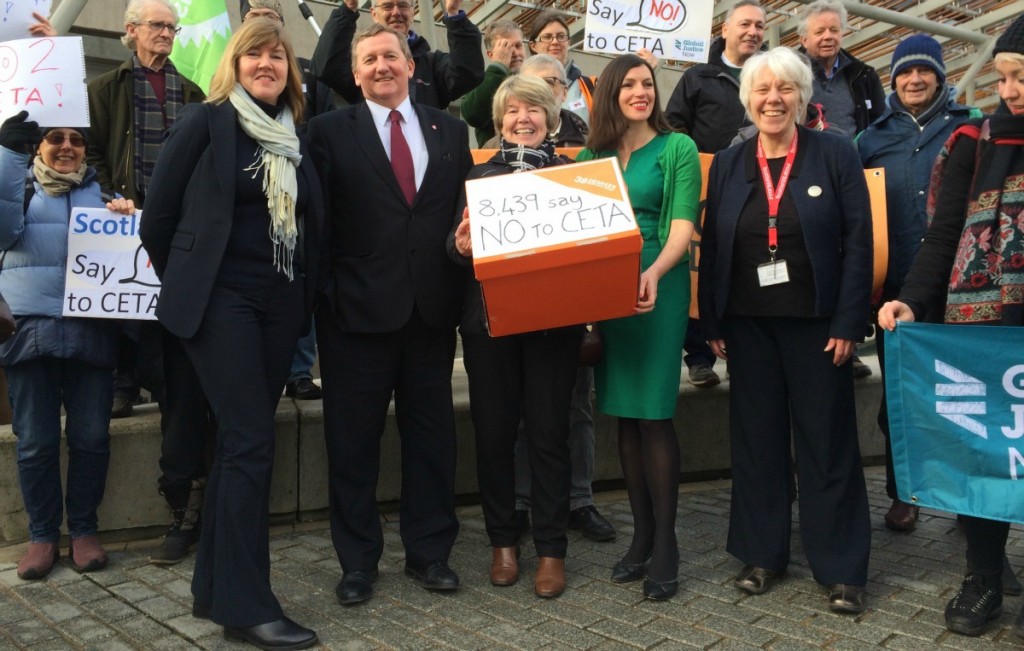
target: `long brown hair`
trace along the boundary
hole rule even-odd
[[[595,152],[615,150],[618,146],[629,127],[629,123],[619,108],[619,97],[623,81],[630,70],[643,65],[650,71],[653,79],[654,71],[642,58],[633,54],[627,54],[614,59],[603,71],[596,84],[591,115],[590,131],[587,141],[587,148]],[[673,131],[663,114],[656,82],[652,113],[648,119],[648,123],[658,134]]]
[[[302,77],[293,49],[281,22],[264,17],[257,17],[243,22],[240,28],[232,36],[213,76],[206,102],[217,104],[227,101],[238,80],[237,64],[242,55],[251,50],[261,48],[268,44],[281,44],[285,49],[288,65],[288,77],[282,95],[291,111],[296,125],[302,121],[305,99],[302,87]]]

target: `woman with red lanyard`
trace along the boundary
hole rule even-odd
[[[784,574],[790,559],[792,464],[799,482],[799,522],[804,551],[815,580],[827,587],[830,610],[854,614],[864,611],[870,537],[868,503],[860,459],[850,359],[868,316],[872,276],[872,244],[868,192],[859,159],[848,138],[802,128],[813,86],[810,68],[794,51],[781,47],[750,57],[740,75],[740,98],[759,135],[717,154],[711,167],[700,258],[699,301],[702,324],[714,353],[730,363],[730,422],[733,486],[727,550],[745,564],[733,584],[744,593],[761,594]]]

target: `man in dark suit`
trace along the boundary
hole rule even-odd
[[[324,248],[324,294],[316,321],[324,394],[324,425],[327,444],[332,538],[344,573],[335,593],[343,605],[370,599],[384,545],[376,501],[381,437],[393,393],[402,449],[401,535],[406,553],[405,573],[430,590],[455,590],[460,579],[446,564],[459,527],[454,511],[455,434],[451,392],[451,376],[455,346],[455,327],[460,319],[463,272],[445,254],[445,240],[456,219],[457,201],[471,162],[466,125],[437,109],[411,103],[408,86],[415,66],[406,40],[392,28],[375,24],[354,39],[352,69],[366,101],[315,118],[308,126],[312,155],[323,180],[328,207]]]

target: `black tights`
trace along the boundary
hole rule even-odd
[[[1006,522],[985,519],[959,514],[958,518],[967,542],[967,561],[972,572],[982,576],[986,585],[1000,586],[1003,569],[1003,558],[1010,525]]]
[[[627,563],[642,563],[650,557],[648,576],[655,581],[668,581],[676,578],[678,571],[678,548],[675,530],[680,466],[680,450],[672,420],[651,420],[619,418],[619,454],[634,523],[634,536],[623,561]]]

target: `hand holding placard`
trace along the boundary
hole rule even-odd
[[[33,119],[43,126],[70,127],[89,126],[82,37],[52,37],[21,39],[0,43],[0,121],[23,110],[28,110]]]

